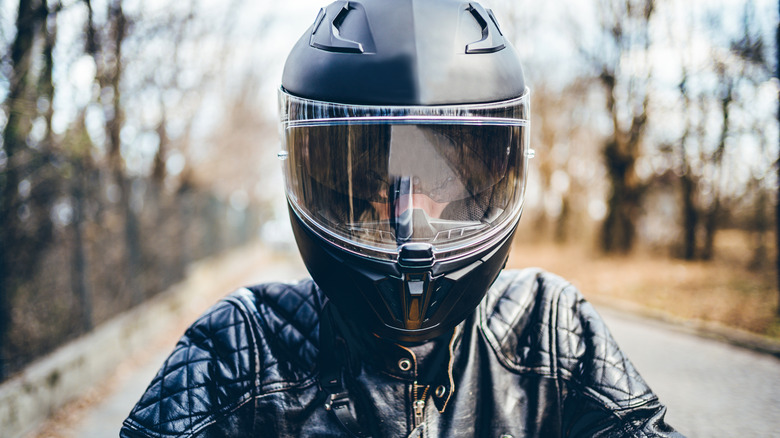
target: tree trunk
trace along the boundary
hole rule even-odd
[[[122,55],[122,47],[127,30],[127,21],[123,12],[121,0],[114,0],[109,6],[109,15],[112,28],[113,60],[113,70],[103,73],[103,79],[113,91],[112,116],[107,123],[109,147],[109,164],[114,182],[119,191],[120,211],[124,220],[123,230],[125,254],[125,281],[132,305],[138,305],[143,299],[143,293],[139,280],[140,276],[141,256],[139,223],[131,204],[131,191],[130,182],[125,174],[124,160],[121,155],[121,142],[120,135],[123,124],[120,83],[123,70]]]
[[[725,87],[723,96],[721,98],[722,124],[717,147],[712,155],[711,159],[714,165],[713,170],[712,187],[713,199],[709,207],[706,212],[705,223],[705,237],[704,246],[702,251],[701,258],[705,260],[711,260],[714,256],[714,248],[715,236],[720,226],[721,206],[720,197],[719,182],[722,174],[723,158],[726,146],[726,141],[730,132],[730,106],[733,99],[734,82],[723,69],[719,74],[723,86]]]
[[[5,165],[0,176],[0,381],[6,377],[6,359],[4,354],[10,322],[10,306],[14,288],[13,281],[14,263],[13,258],[18,248],[18,232],[19,228],[17,212],[18,204],[18,188],[20,171],[16,155],[22,147],[29,132],[34,109],[28,102],[26,95],[29,90],[29,77],[35,32],[41,19],[41,11],[40,2],[32,0],[20,0],[16,25],[17,33],[11,47],[11,70],[6,101],[8,105],[8,116],[3,134],[3,150],[5,154]]]
[[[73,216],[71,225],[73,236],[73,242],[71,282],[72,289],[80,308],[81,327],[84,332],[90,331],[94,326],[91,295],[89,290],[87,278],[87,265],[84,247],[83,227],[85,222],[84,213],[84,203],[86,187],[85,181],[86,177],[86,170],[83,162],[86,158],[79,156],[73,158],[74,172],[71,194],[73,205]]]
[[[699,213],[695,201],[695,195],[697,188],[697,180],[693,173],[688,159],[689,141],[692,128],[692,121],[690,115],[690,91],[688,87],[688,75],[687,68],[683,67],[683,76],[678,88],[683,101],[683,111],[685,115],[685,128],[679,143],[680,161],[680,180],[682,193],[682,204],[683,242],[682,255],[685,260],[692,260],[696,257],[697,247],[696,231],[699,221]]]
[[[639,208],[639,193],[637,189],[632,183],[635,157],[620,152],[616,140],[612,140],[605,148],[604,154],[607,165],[609,178],[612,188],[608,201],[608,213],[602,226],[602,249],[607,252],[628,253],[632,249],[635,235],[635,225]]]
[[[645,78],[633,73],[629,79],[621,66],[622,55],[642,51],[645,56],[645,63],[649,65],[650,34],[649,27],[655,4],[654,0],[620,0],[601,5],[605,10],[600,29],[606,36],[604,44],[610,46],[610,50],[601,50],[615,54],[611,59],[598,58],[601,54],[596,55],[596,59],[601,59],[599,78],[605,90],[607,115],[611,118],[612,134],[604,144],[603,155],[611,188],[607,203],[608,211],[601,230],[601,247],[606,252],[628,253],[633,248],[644,188],[635,171],[635,164],[640,154],[640,149],[647,122],[649,97],[648,86],[652,71],[648,68],[645,72]],[[628,111],[629,126],[624,125],[622,114]],[[625,93],[617,93],[621,88],[626,88]]]
[[[715,251],[714,246],[716,233],[719,228],[721,210],[720,201],[716,194],[712,204],[706,213],[704,225],[705,236],[704,239],[704,243],[701,254],[701,260],[712,260]]]
[[[775,232],[776,256],[777,282],[778,292],[777,315],[780,316],[780,155],[777,162],[776,161],[778,188],[776,203],[776,228]],[[780,20],[777,24],[775,43],[776,55],[775,78],[780,82]],[[780,124],[780,88],[778,91],[778,100],[777,119]],[[780,13],[780,0],[778,3],[778,13]],[[780,144],[780,137],[778,141]]]
[[[684,233],[683,237],[684,241],[683,256],[684,260],[694,260],[696,256],[696,230],[698,223],[698,213],[694,201],[694,195],[696,190],[695,183],[692,176],[690,174],[692,170],[686,166],[681,179],[683,202],[683,219]]]
[[[556,243],[563,244],[568,240],[568,227],[571,214],[571,208],[568,194],[563,194],[561,211],[555,223],[554,239]]]
[[[753,238],[753,253],[749,268],[758,271],[767,267],[767,260],[768,254],[767,249],[766,234],[769,228],[769,219],[767,216],[767,208],[769,200],[769,195],[765,189],[760,184],[757,180],[755,184],[757,192],[757,198],[755,202],[755,212],[753,221],[750,225]]]

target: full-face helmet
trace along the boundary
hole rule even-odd
[[[504,265],[522,209],[528,157],[529,97],[518,55],[501,30],[492,11],[475,2],[448,0],[364,0],[335,2],[324,8],[287,57],[279,94],[286,193],[296,242],[312,278],[342,315],[381,337],[408,342],[424,341],[451,330],[474,310]]]

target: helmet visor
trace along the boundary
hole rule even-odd
[[[411,242],[430,243],[440,258],[460,249],[471,247],[516,224],[522,203],[526,164],[527,136],[527,95],[502,104],[431,107],[376,107],[341,105],[312,101],[292,96],[281,90],[283,151],[288,198],[296,213],[316,231],[336,245],[367,255],[382,258],[394,258],[400,245]]]

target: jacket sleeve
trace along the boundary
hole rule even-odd
[[[663,421],[666,410],[619,347],[601,318],[594,309],[572,285],[562,290],[558,298],[557,315],[552,319],[557,323],[554,332],[557,353],[558,373],[561,378],[562,425],[564,435],[574,437],[682,437]]]
[[[246,315],[235,302],[224,300],[205,313],[184,334],[124,423],[120,433],[120,437],[170,437],[253,436],[253,385],[256,373],[254,348]]]

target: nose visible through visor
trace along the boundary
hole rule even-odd
[[[433,239],[437,231],[431,223],[433,219],[439,219],[448,204],[448,199],[453,193],[464,189],[456,173],[442,155],[442,148],[453,148],[452,142],[435,131],[414,125],[397,125],[391,127],[388,163],[389,174],[395,176],[394,192],[390,198],[394,204],[390,208],[392,224],[395,230],[397,244],[401,245],[413,239]]]
[[[399,179],[396,185],[395,196],[395,204],[391,209],[394,213],[391,220],[396,232],[396,238],[398,245],[408,242],[413,238],[432,239],[436,234],[436,230],[431,223],[431,219],[438,219],[448,203],[441,203],[435,201],[425,194],[414,192],[414,178],[406,176]]]

